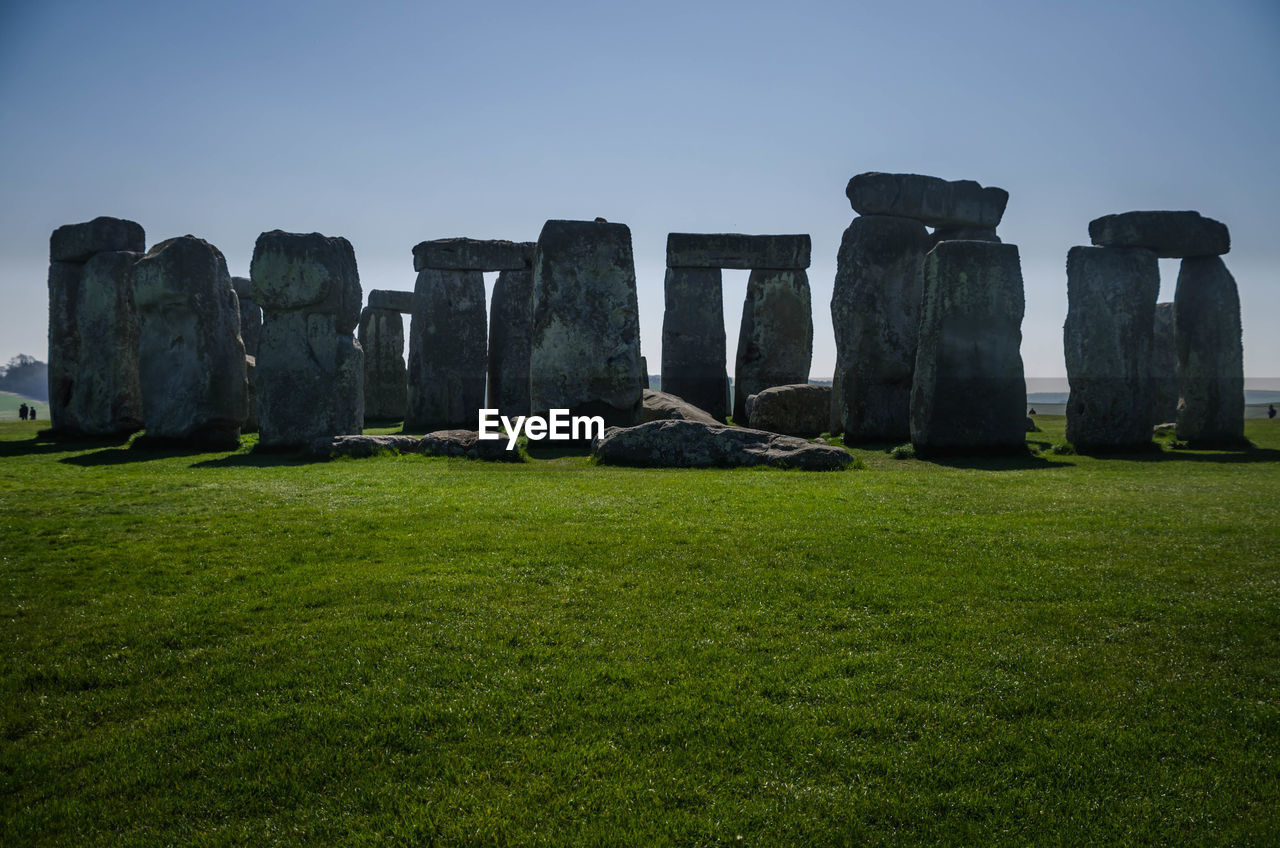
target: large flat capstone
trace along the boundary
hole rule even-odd
[[[123,251],[141,253],[145,250],[145,235],[142,226],[129,220],[103,216],[88,222],[61,226],[52,232],[50,240],[50,260],[54,262],[86,262],[97,253]]]
[[[670,233],[667,242],[667,265],[671,268],[712,268],[745,270],[764,269],[806,269],[810,266],[811,240],[809,234],[776,235],[714,234]]]
[[[1220,222],[1203,216],[1194,211],[1135,211],[1103,216],[1090,222],[1089,233],[1093,245],[1116,247],[1138,247],[1151,250],[1160,258],[1179,258],[1222,255],[1230,251],[1230,238],[1228,228]]]
[[[421,242],[413,248],[415,272],[428,269],[490,272],[508,270],[519,270],[529,267],[535,246],[533,242],[516,242],[501,240],[481,240],[465,238],[449,238]]]
[[[999,225],[1008,201],[1008,191],[994,187],[985,187],[971,180],[949,181],[925,175],[868,172],[853,176],[847,185],[846,194],[854,210],[862,215],[883,215],[913,218],[928,226],[946,229],[963,228],[993,229]]]
[[[414,293],[410,291],[386,290],[375,289],[369,292],[367,302],[368,308],[392,310],[405,314],[411,314],[413,309],[413,301]]]

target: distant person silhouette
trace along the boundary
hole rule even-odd
[[[1028,415],[1036,415],[1037,413],[1035,409],[1031,408],[1028,413]]]
[[[28,417],[28,406],[24,403],[19,406],[19,416],[22,421],[26,421]]]
[[[1274,404],[1270,404],[1268,408],[1268,419],[1273,419],[1277,416],[1277,411]]]

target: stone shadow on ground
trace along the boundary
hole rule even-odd
[[[99,450],[94,452],[60,459],[61,463],[85,467],[110,466],[152,461],[177,457],[198,455],[208,453],[207,449],[171,447],[163,449],[128,447],[121,446]]]
[[[127,443],[128,437],[113,439],[62,438],[37,435],[29,439],[21,440],[0,440],[0,458],[83,451],[88,449],[109,446],[118,447]]]
[[[329,457],[298,450],[270,450],[254,449],[247,452],[237,452],[192,463],[191,468],[277,467],[286,466],[300,466],[331,461]]]
[[[949,468],[998,471],[1015,470],[1061,470],[1074,467],[1075,463],[1068,461],[1051,461],[1040,455],[1029,451],[1025,453],[972,454],[966,455],[959,454],[949,455],[927,454],[916,458],[928,463]]]
[[[1169,450],[1165,449],[1124,454],[1098,454],[1095,458],[1112,459],[1122,459],[1145,462],[1192,462],[1243,463],[1280,462],[1280,450],[1269,448],[1262,448],[1250,444],[1224,448],[1181,448]]]

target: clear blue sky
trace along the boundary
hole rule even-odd
[[[263,3],[0,2],[0,362],[20,352],[46,355],[48,235],[55,226],[107,214],[142,223],[149,243],[190,232],[221,247],[233,274],[245,275],[256,236],[270,229],[345,235],[355,247],[364,289],[413,287],[411,247],[420,240],[453,236],[533,240],[546,218],[606,218],[631,225],[639,283],[643,349],[656,373],[660,360],[665,236],[670,231],[812,234],[816,376],[830,376],[835,358],[829,303],[840,235],[853,216],[843,192],[848,177],[865,170],[916,172],[1001,186],[1012,194],[1000,234],[1020,247],[1027,297],[1023,352],[1028,376],[1061,376],[1066,251],[1086,242],[1091,217],[1133,209],[1196,209],[1229,225],[1234,249],[1225,259],[1241,285],[1247,375],[1280,377],[1280,6],[1273,0],[1222,2],[611,3]],[[732,359],[747,274],[726,271],[726,322]],[[1172,299],[1177,263],[1164,261],[1161,299]]]

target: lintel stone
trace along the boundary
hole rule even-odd
[[[765,269],[778,270],[803,270],[810,266],[811,240],[809,234],[776,235],[714,234],[670,233],[667,242],[667,266],[673,268],[713,268],[747,270]]]
[[[535,243],[498,240],[481,240],[465,238],[448,238],[421,242],[413,248],[415,272],[427,269],[477,271],[488,272],[510,270],[522,270],[531,266]]]

